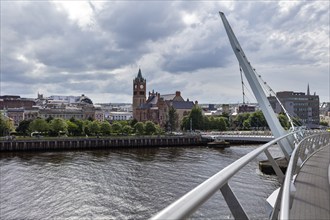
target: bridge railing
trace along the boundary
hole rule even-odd
[[[295,187],[294,186],[294,178],[297,173],[299,173],[300,169],[308,158],[311,156],[321,148],[329,144],[330,140],[330,132],[319,134],[314,134],[305,138],[298,143],[292,153],[288,166],[286,173],[284,182],[282,187],[282,194],[278,198],[278,200],[281,199],[280,208],[280,214],[279,218],[285,220],[289,219],[289,214],[292,203],[294,196]]]
[[[276,162],[267,149],[284,138],[295,135],[299,138],[303,135],[296,135],[301,133],[300,131],[296,131],[275,139],[265,144],[242,157],[226,167],[205,181],[160,212],[150,219],[181,219],[189,217],[193,213],[213,195],[219,190],[220,190],[231,212],[235,219],[248,219],[246,213],[231,189],[228,183],[228,181],[246,165],[254,159],[260,154],[264,152],[271,163],[274,170],[281,182],[284,178],[284,175]]]

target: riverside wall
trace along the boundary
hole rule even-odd
[[[118,138],[114,137],[88,138],[76,138],[52,139],[16,140],[4,140],[0,141],[0,152],[21,151],[45,151],[68,150],[84,150],[101,149],[124,148],[136,148],[143,147],[178,146],[186,146],[199,145],[203,144],[201,137],[197,135],[193,136],[189,135],[190,136],[149,136],[145,137],[141,136],[133,137],[122,137]]]

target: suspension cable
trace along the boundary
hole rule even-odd
[[[258,78],[261,82],[260,84],[263,86],[265,91],[267,91],[268,88],[268,91],[272,94],[273,94],[277,101],[279,103],[283,110],[285,114],[288,119],[291,126],[291,129],[294,130],[295,128],[292,120],[289,113],[287,111],[282,103],[279,99],[276,94],[270,86],[262,79],[261,75],[258,74],[255,68],[253,68],[254,72],[258,77]]]

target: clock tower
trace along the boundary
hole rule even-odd
[[[133,113],[133,118],[137,119],[139,122],[139,117],[138,117],[136,109],[140,107],[141,104],[145,104],[146,102],[146,78],[145,80],[142,76],[141,69],[139,69],[137,77],[133,80],[133,103],[132,107]]]

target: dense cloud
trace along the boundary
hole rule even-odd
[[[131,102],[132,82],[140,66],[148,84],[148,90],[154,89],[162,93],[172,93],[180,89],[184,97],[201,102],[221,103],[242,101],[241,88],[237,61],[232,51],[218,12],[224,11],[243,49],[253,65],[275,91],[292,90],[305,92],[308,82],[312,91],[320,95],[321,101],[329,101],[329,1],[284,1],[246,2],[223,1],[218,2],[152,1],[148,2],[130,1],[1,1],[1,95],[10,94],[33,97],[39,92],[49,95],[78,95],[83,93],[90,96],[94,102]]]

